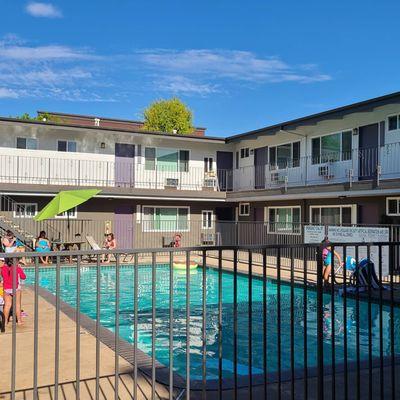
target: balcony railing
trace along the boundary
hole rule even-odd
[[[95,160],[80,158],[75,154],[69,158],[44,157],[9,154],[0,154],[0,183],[82,186],[135,188],[140,189],[153,189],[223,191],[241,191],[259,189],[267,189],[335,183],[351,183],[361,180],[378,180],[400,178],[400,142],[366,149],[356,149],[350,152],[340,152],[324,153],[317,157],[306,156],[295,159],[282,159],[272,164],[206,172],[202,166],[190,166],[186,164],[168,167],[154,165],[150,169],[148,165],[135,163],[132,159],[119,159],[111,161]]]
[[[367,180],[378,180],[400,178],[400,160],[398,156],[400,149],[400,143],[394,143],[379,147],[360,149],[356,149],[350,152],[335,152],[322,154],[318,157],[305,156],[298,159],[279,160],[276,164],[269,164],[257,166],[251,166],[235,169],[233,173],[233,191],[239,191],[262,189],[286,188],[298,186],[319,185],[333,183],[347,183],[351,184],[356,181]]]
[[[147,189],[166,189],[215,191],[226,190],[227,185],[232,187],[232,171],[215,171],[205,172],[203,167],[193,167],[185,166],[181,168],[154,167],[154,169],[148,169],[142,164],[135,164],[133,160],[121,161],[111,161],[59,158],[12,155],[0,154],[0,183],[83,186],[116,187]]]

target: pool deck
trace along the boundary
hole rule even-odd
[[[55,369],[55,328],[56,315],[54,304],[43,297],[43,291],[39,297],[38,330],[38,346],[39,350],[38,367],[38,375],[39,399],[54,399]],[[34,305],[34,295],[32,289],[26,288],[23,292],[23,308],[28,315],[23,326],[18,326],[16,336],[17,349],[16,364],[16,399],[33,399]],[[60,399],[75,399],[76,377],[76,359],[75,355],[76,331],[75,316],[70,314],[62,305],[60,315],[59,387],[58,392]],[[92,334],[95,322],[81,314],[80,343],[80,380],[80,399],[88,399],[93,400],[96,396],[96,374],[94,361],[96,356],[96,337]],[[115,353],[110,344],[114,342],[114,334],[103,327],[101,331],[100,354],[100,399],[109,399],[114,397],[115,374],[114,376]],[[11,366],[12,328],[11,322],[4,333],[0,333],[0,344],[2,363],[0,378],[0,400],[9,399],[11,387]],[[124,344],[121,339],[119,362],[119,399],[132,399],[134,385],[132,364],[127,361],[128,357],[124,352]],[[149,377],[138,370],[138,399],[146,399],[151,398],[151,385]],[[156,399],[162,399],[168,398],[168,390],[162,385],[156,384]],[[138,354],[138,364],[147,360],[140,360]],[[174,397],[179,393],[175,390]]]
[[[38,371],[38,399],[54,399],[55,329],[56,313],[54,303],[55,297],[45,290],[40,289],[38,323],[39,332],[38,339],[39,350]],[[31,288],[26,288],[23,293],[23,307],[28,315],[23,326],[17,328],[16,399],[33,399],[33,366],[34,296]],[[76,362],[75,357],[76,331],[75,314],[70,307],[61,302],[60,317],[60,352],[59,385],[58,389],[59,399],[68,400],[76,397]],[[95,322],[81,313],[81,325],[79,330],[81,359],[80,368],[80,399],[88,399],[92,400],[96,398],[96,374],[94,361],[96,356],[96,338],[94,334]],[[99,395],[101,399],[114,398],[115,377],[114,373],[115,359],[114,334],[106,329],[101,327]],[[118,361],[119,365],[119,372],[118,386],[120,399],[133,399],[133,360],[131,352],[132,345],[126,348],[121,338]],[[0,400],[9,399],[11,376],[11,351],[4,351],[12,347],[11,323],[5,333],[0,334],[0,349],[3,367],[0,376]],[[150,399],[152,390],[149,375],[138,370],[138,399]],[[368,399],[368,369],[361,370],[361,399]],[[379,369],[373,368],[372,375],[374,394],[372,398],[381,398],[379,392]],[[156,399],[169,399],[168,389],[164,384],[156,383]],[[343,398],[343,373],[336,373],[337,400]],[[355,398],[355,372],[349,372],[349,398]],[[316,378],[309,378],[309,392],[307,399],[316,399]],[[304,381],[300,379],[295,382],[296,399],[303,399]],[[291,382],[283,382],[282,387],[282,399],[291,398]],[[384,367],[385,383],[383,387],[388,394],[391,389],[390,382],[390,367]],[[267,277],[276,279],[276,270],[273,260],[268,259]],[[267,391],[268,398],[277,398],[278,384],[269,384]],[[294,280],[299,283],[305,282],[301,265],[294,271]],[[206,264],[214,268],[218,268],[218,260],[214,254],[207,257]],[[290,281],[290,269],[282,264],[281,277],[283,281]],[[230,257],[225,257],[221,267],[225,270],[233,270],[233,263]],[[253,387],[253,398],[264,398],[263,386]],[[307,274],[307,284],[315,284],[316,278],[315,269],[310,269]],[[262,265],[253,259],[253,275],[262,275]],[[396,302],[400,303],[400,286],[396,279],[393,295]],[[238,272],[248,274],[248,263],[242,260],[238,264]],[[249,399],[248,389],[239,389],[237,399]],[[327,398],[329,399],[332,376],[326,375]],[[222,399],[235,398],[232,390],[224,390]],[[186,398],[180,389],[174,389],[173,398]],[[148,356],[137,362],[148,371]],[[207,399],[219,398],[218,392],[207,391]],[[196,400],[202,398],[201,392],[192,391],[191,398]],[[400,365],[395,370],[397,382],[400,382]],[[138,262],[148,265],[150,259],[143,257]],[[168,262],[168,257],[157,257],[157,262]],[[400,399],[400,384],[396,384],[396,396]],[[372,296],[379,300],[379,291],[373,291]],[[390,298],[391,292],[383,290],[383,296]],[[202,257],[195,256],[200,262]]]

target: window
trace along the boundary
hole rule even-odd
[[[146,147],[145,150],[145,170],[155,170],[155,166],[156,164],[155,160],[156,154],[156,149],[154,148],[150,148]]]
[[[300,207],[268,207],[268,232],[273,233],[291,233],[300,234],[301,230],[300,221]]]
[[[356,223],[355,213],[356,205],[346,205],[344,206],[310,206],[310,214],[312,224],[333,225],[350,225]]]
[[[37,139],[35,138],[29,138],[17,137],[17,142],[16,144],[18,149],[25,149],[36,150],[37,148]]]
[[[387,198],[386,201],[386,214],[389,216],[399,216],[400,214],[400,197],[395,197],[391,198]]]
[[[352,156],[352,131],[347,131],[315,138],[312,139],[312,164],[318,164],[322,163],[331,162],[351,160]]]
[[[249,216],[250,214],[250,204],[248,203],[240,203],[239,206],[239,216]]]
[[[213,158],[211,157],[205,157],[204,160],[204,170],[206,173],[214,171],[213,170]]]
[[[392,131],[400,129],[400,115],[395,115],[393,116],[389,116],[388,119],[388,131]]]
[[[189,231],[189,207],[161,207],[143,206],[143,218],[142,222],[143,226],[143,231],[148,232],[156,231],[163,232]]]
[[[269,148],[269,162],[272,169],[284,169],[290,167],[298,167],[300,164],[300,141],[291,143],[275,146]]]
[[[77,143],[74,141],[58,140],[58,151],[63,152],[76,152],[77,147]]]
[[[36,216],[37,212],[37,208],[38,208],[36,203],[16,203],[15,206],[14,213],[14,217],[17,218],[32,218]]]
[[[145,170],[155,170],[156,168],[160,171],[177,172],[177,171],[184,172],[188,172],[189,168],[189,150],[182,150],[163,148],[159,148],[145,147]]]
[[[242,148],[240,151],[240,158],[243,158],[241,159],[249,157],[249,148]]]
[[[203,211],[202,212],[202,229],[212,229],[213,227],[213,211],[205,210]]]
[[[58,214],[55,218],[66,219],[68,218],[73,219],[77,218],[77,207],[76,207],[72,209],[62,213]]]

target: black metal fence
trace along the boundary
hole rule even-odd
[[[21,305],[28,317],[13,318],[0,337],[2,356],[2,372],[0,376],[0,394],[6,398],[43,398],[45,392],[52,398],[137,398],[304,399],[392,399],[399,398],[400,328],[399,284],[390,252],[400,243],[336,244],[327,250],[315,245],[229,246],[149,250],[121,250],[109,253],[110,263],[103,263],[104,251],[49,253],[54,262],[49,266],[42,265],[38,253],[17,254],[29,264],[20,271],[17,259],[2,268],[4,283],[5,314],[12,298],[12,315],[19,316],[19,297],[24,270],[27,277]],[[344,267],[335,261],[339,257],[346,262]]]

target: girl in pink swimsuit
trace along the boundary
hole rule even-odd
[[[16,268],[16,289],[15,293],[16,309],[16,317],[18,325],[22,325],[21,310],[22,292],[20,282],[20,280],[26,280],[26,275],[20,265],[13,267],[12,259],[6,258],[4,264],[1,268],[1,276],[3,281],[4,297],[4,316],[7,323],[12,305],[13,297],[13,290],[14,268]]]

